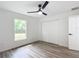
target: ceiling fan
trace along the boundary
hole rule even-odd
[[[44,15],[48,15],[42,11],[48,4],[50,2],[46,1],[45,2],[43,5],[41,4],[38,5],[39,9],[37,11],[27,12],[28,13],[39,13]]]

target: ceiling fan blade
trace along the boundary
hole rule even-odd
[[[47,0],[42,7],[43,10],[47,5],[49,2]]]
[[[26,12],[29,13],[36,13],[40,11],[33,11],[31,12]]]
[[[47,15],[46,13],[42,12],[42,14]]]

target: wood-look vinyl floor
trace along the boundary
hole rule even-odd
[[[5,52],[0,53],[0,58],[79,58],[79,51],[76,51],[70,50],[64,47],[56,45],[57,44],[53,44],[45,42],[39,41],[40,42],[33,43],[19,48],[10,50]]]

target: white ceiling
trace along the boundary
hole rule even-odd
[[[45,2],[46,1],[0,1],[0,8],[1,8],[15,12],[23,14],[30,16],[37,17],[47,17],[43,15],[39,15],[38,13],[30,13],[30,14],[26,12],[31,11],[39,10],[38,9],[38,4],[41,4]],[[74,7],[79,7],[79,1],[49,1],[49,3],[43,11],[47,13],[48,15],[46,16],[50,16],[54,15],[65,12],[72,10],[70,9]]]

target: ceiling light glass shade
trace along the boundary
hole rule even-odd
[[[40,15],[43,13],[40,11],[37,13]]]

